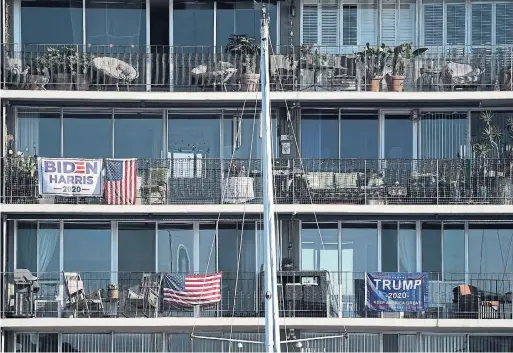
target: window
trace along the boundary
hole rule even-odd
[[[513,18],[513,3],[509,2],[508,3],[502,2],[504,3],[496,3],[496,45],[513,45],[513,21],[510,20]]]
[[[385,150],[384,157],[388,159],[390,158],[395,159],[409,159],[413,158],[413,124],[407,115],[401,115],[387,114],[385,117],[384,130]]]
[[[161,112],[135,113],[126,114],[116,112],[114,122],[114,143],[114,157],[119,158],[161,158],[163,150],[163,124]]]
[[[72,0],[63,1],[61,0],[50,1],[52,2],[34,1],[21,1],[21,39],[25,50],[42,51],[43,47],[40,48],[36,45],[49,45],[47,44],[59,45],[82,44],[82,1]]]
[[[325,270],[337,273],[339,271],[338,240],[338,226],[336,223],[328,224],[304,223],[302,225],[301,242],[301,270]]]
[[[432,3],[424,4],[424,29],[423,33],[424,45],[429,46],[456,45],[465,45],[466,22],[465,15],[465,9],[466,7],[464,3],[451,3],[443,4],[438,2]],[[445,19],[446,31],[444,34],[444,10],[445,12]]]
[[[417,247],[416,232],[416,223],[414,223],[382,222],[382,239],[381,243],[382,263],[381,270],[384,272],[416,272],[417,264],[417,255],[416,251]]]
[[[225,112],[223,122],[223,157],[229,159],[233,156],[234,159],[261,159],[262,155],[261,144],[262,146],[261,131],[261,123],[260,114],[256,113],[251,113],[245,114],[241,119],[240,115]],[[273,156],[278,156],[277,123],[275,115],[271,120],[272,138],[272,144]]]
[[[173,35],[174,33],[173,44],[176,46],[188,46],[182,49],[189,50],[195,50],[194,46],[213,46],[214,42],[212,31],[214,24],[214,4],[190,1],[175,0],[173,4]]]
[[[420,157],[427,159],[448,159],[469,157],[468,138],[469,133],[468,128],[467,113],[441,112],[422,113],[422,117],[419,123],[420,135]]]
[[[338,127],[338,110],[304,110],[301,114],[301,153],[303,158],[339,158]]]
[[[428,222],[422,224],[421,234],[422,244],[422,270],[429,273],[432,280],[442,280],[442,223],[426,223]]]
[[[132,223],[118,222],[118,270],[120,279],[130,278],[135,280],[141,278],[141,272],[155,272],[155,250],[156,246],[155,241],[156,226],[154,222],[140,223]]]
[[[379,156],[379,129],[378,116],[374,114],[362,113],[356,113],[342,112],[340,123],[340,158],[360,158],[377,159]]]
[[[216,266],[216,257],[215,228],[215,224],[200,224],[199,232],[195,232],[193,228],[193,224],[173,224],[159,224],[158,229],[158,271],[178,273],[211,273],[215,272]]]
[[[401,43],[413,43],[416,41],[415,33],[416,29],[415,22],[415,5],[414,1],[406,1],[403,0],[394,2],[394,1],[383,4],[382,19],[381,42],[391,46],[397,45]]]
[[[422,223],[422,270],[431,273],[431,278],[435,280],[442,280],[459,281],[464,280],[465,266],[465,240],[464,225],[460,223],[442,222],[444,223],[430,222]]]
[[[89,44],[102,46],[100,50],[105,50],[110,45],[133,46],[137,47],[146,44],[146,13],[144,0],[133,0],[129,2],[112,2],[105,0],[85,0],[86,12],[85,10],[86,26],[86,43]],[[140,49],[135,49],[136,52]]]
[[[112,147],[113,129],[112,113],[110,109],[109,111],[89,112],[85,113],[79,112],[65,112],[63,124],[63,157],[90,158],[107,158],[113,155]]]
[[[216,42],[217,46],[227,46],[230,35],[235,34],[245,34],[255,38],[257,43],[260,43],[260,29],[261,11],[255,7],[254,3],[249,1],[230,1],[217,1],[216,21],[217,25],[216,32]],[[269,14],[270,22],[269,26],[270,30],[271,43],[276,43],[276,31],[271,29],[276,28],[277,9],[275,3],[266,2],[266,6]],[[212,27],[207,29],[207,33],[212,33]]]
[[[469,271],[470,275],[492,276],[495,278],[500,275],[507,273],[513,272],[513,251],[509,250],[513,247],[513,224],[506,223],[504,224],[497,223],[495,224],[469,224]]]
[[[174,114],[169,114],[168,127],[168,150],[171,158],[176,154],[190,153],[194,153],[200,158],[220,158],[220,148],[221,124],[220,115],[212,114]]]
[[[27,155],[37,155],[43,157],[61,157],[61,134],[60,111],[55,111],[38,108],[37,110],[30,110],[20,109],[17,114],[16,134],[15,139],[17,151],[21,151]]]
[[[107,282],[111,277],[111,223],[71,222],[64,222],[64,228],[63,251],[63,263],[65,272],[78,272],[84,280],[86,292],[100,288],[104,288]]]
[[[327,49],[326,47],[335,47],[343,45],[348,46],[358,45],[358,9],[357,5],[348,5],[344,4],[340,8],[338,0],[305,0],[303,7],[303,15],[302,44],[318,45]],[[361,25],[366,28],[364,39],[375,39],[370,42],[376,42],[376,32],[372,35],[370,28]],[[375,7],[369,7],[368,4],[365,8],[367,14],[373,16],[375,12]],[[377,28],[369,21],[365,24],[371,24],[372,27]]]
[[[55,280],[59,278],[60,264],[60,230],[59,223],[55,222],[18,222],[17,233],[17,259],[16,268],[25,268],[36,274],[43,280]]]

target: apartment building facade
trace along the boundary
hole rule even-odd
[[[280,312],[285,351],[398,352],[512,351],[513,197],[512,167],[513,135],[513,2],[460,0],[317,0],[227,1],[139,0],[114,2],[101,0],[3,0],[2,5],[2,153],[1,352],[262,351],[263,328],[261,274],[265,253],[262,237],[262,168],[258,48],[262,5],[269,11],[271,44],[270,75],[278,259],[283,265]],[[426,290],[422,310],[370,310],[368,275],[422,275]],[[171,305],[164,292],[172,275],[220,273],[220,301],[213,305],[188,307]],[[121,180],[119,161],[130,163],[132,189],[117,198],[105,191],[109,182]],[[85,169],[50,191],[50,172],[45,162]],[[99,190],[87,189],[80,178],[91,171]],[[18,278],[20,268],[37,277],[37,292],[28,277]]]

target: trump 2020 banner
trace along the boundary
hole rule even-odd
[[[84,159],[62,158],[38,158],[39,188],[41,195],[85,196],[101,196],[103,189],[102,175],[103,161],[100,159]]]
[[[374,272],[366,274],[366,307],[375,311],[402,312],[410,312],[425,311],[428,305],[428,297],[429,279],[427,273],[385,273]]]

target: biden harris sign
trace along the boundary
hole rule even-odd
[[[371,310],[376,311],[399,312],[410,312],[425,311],[428,306],[428,295],[429,281],[427,273],[386,273],[372,272],[366,274],[366,306]]]
[[[39,191],[43,195],[81,196],[102,196],[103,186],[102,174],[103,162],[101,159],[83,159],[61,158],[38,158]]]

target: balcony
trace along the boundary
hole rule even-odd
[[[228,51],[223,47],[115,46],[79,46],[26,45],[4,44],[2,50],[5,70],[2,79],[2,87],[8,89],[44,90],[109,91],[252,91],[259,91],[259,55]],[[271,90],[276,91],[504,91],[513,91],[513,49],[505,47],[474,47],[470,46],[432,47],[415,58],[401,62],[400,71],[394,68],[393,53],[384,58],[377,57],[359,47],[317,47],[307,46],[295,47],[286,46],[272,48],[270,62]]]
[[[275,202],[282,204],[312,204],[397,205],[423,205],[482,204],[509,205],[513,203],[513,183],[510,159],[495,159],[482,158],[476,159],[407,160],[403,159],[279,159],[274,161]],[[260,160],[235,160],[202,158],[190,159],[176,159],[138,159],[136,180],[132,181],[136,191],[135,199],[125,203],[144,205],[201,204],[225,204],[262,203],[262,169]],[[2,158],[4,189],[1,202],[9,204],[109,204],[105,197],[48,195],[40,196],[38,171],[34,160],[22,158]]]
[[[223,272],[220,282],[220,300],[205,306],[186,307],[173,301],[166,291],[169,286],[165,273],[83,272],[40,273],[37,280],[39,287],[37,291],[31,294],[30,288],[16,283],[13,273],[5,273],[3,277],[7,301],[2,304],[2,317],[104,318],[113,317],[139,318],[172,317],[264,317],[264,305],[263,273],[245,273]],[[511,293],[513,284],[508,274],[473,273],[429,273],[427,310],[416,312],[387,312],[370,310],[365,303],[365,272],[285,271],[278,274],[280,317],[317,318],[385,318],[424,319],[512,319]],[[468,296],[458,288],[465,285],[473,290]],[[314,282],[304,282],[307,278]]]

